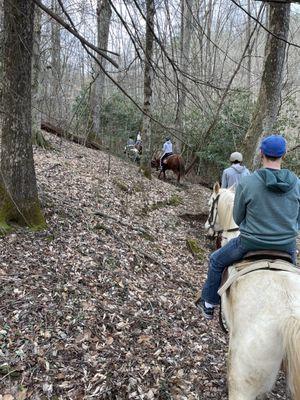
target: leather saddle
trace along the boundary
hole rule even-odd
[[[270,259],[268,260],[280,259],[288,262],[292,262],[292,258],[290,254],[282,251],[272,250],[257,250],[255,251],[251,251],[245,254],[245,255],[242,260],[248,260],[255,261],[263,259]]]
[[[253,251],[248,251],[241,260],[232,265],[231,268],[236,266],[239,271],[249,266],[249,263],[262,260],[267,261],[282,260],[291,264],[293,262],[292,258],[290,254],[283,251],[273,250],[257,250]],[[221,283],[219,289],[226,285],[225,284],[229,277],[228,267],[223,270]],[[261,268],[262,269],[266,268],[262,263]],[[294,265],[292,269],[296,268]],[[239,276],[237,274],[236,278]],[[251,268],[250,270],[249,272],[251,272]]]

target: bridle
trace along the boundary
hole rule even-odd
[[[209,228],[210,229],[212,229],[217,236],[223,236],[221,235],[225,232],[235,232],[239,230],[239,227],[225,230],[219,229],[220,230],[215,229],[215,226],[218,214],[218,204],[220,196],[220,192],[213,201],[208,218]]]
[[[218,214],[218,208],[217,208],[220,196],[220,194],[218,194],[214,200],[213,198],[213,200],[209,215],[208,217],[209,229],[212,229],[215,233],[220,231],[215,229],[215,226]]]
[[[220,193],[218,193],[215,199],[214,198],[209,213],[208,220],[209,228],[213,230],[214,234],[214,237],[218,238],[217,239],[217,244],[219,240],[220,246],[221,248],[221,242],[223,238],[223,233],[226,232],[235,232],[239,230],[239,227],[225,230],[220,229],[218,230],[215,228],[216,222],[218,215],[218,205],[220,197]],[[228,334],[228,330],[226,325],[224,323],[222,315],[222,307],[220,304],[219,311],[219,323],[222,330],[225,334]]]

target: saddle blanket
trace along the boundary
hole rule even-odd
[[[243,261],[232,266],[228,268],[228,277],[224,284],[219,288],[218,293],[221,297],[229,287],[240,277],[250,272],[262,269],[267,270],[271,270],[286,271],[298,274],[300,274],[300,269],[295,266],[289,262],[277,259],[273,260],[264,259],[257,261]]]

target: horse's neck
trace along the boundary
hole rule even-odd
[[[223,230],[225,230],[237,228],[237,226],[234,221],[233,216],[234,194],[235,193],[228,190],[224,190],[220,195],[218,207],[219,221],[219,223]]]

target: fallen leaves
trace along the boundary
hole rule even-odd
[[[203,216],[207,211],[208,189],[186,183],[180,187],[154,179],[150,181],[140,175],[136,166],[112,157],[111,176],[106,176],[108,156],[67,142],[62,142],[62,148],[56,140],[56,151],[36,149],[35,155],[41,202],[47,218],[48,228],[45,232],[31,232],[23,228],[0,239],[0,293],[1,297],[0,342],[0,400],[50,399],[55,400],[82,400],[86,399],[117,400],[167,400],[226,399],[226,341],[216,322],[207,325],[193,305],[195,293],[205,278],[205,259],[209,250],[203,234]],[[197,240],[197,255],[201,254],[201,261],[190,252],[186,242],[189,237]],[[285,399],[283,384],[270,399]]]

